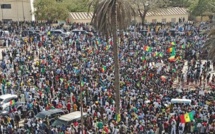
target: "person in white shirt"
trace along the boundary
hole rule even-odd
[[[203,125],[199,122],[197,125],[197,131],[200,132],[200,130],[202,126]]]
[[[116,126],[113,130],[112,134],[119,134],[119,128],[117,127]]]
[[[174,118],[171,123],[171,134],[176,134],[176,122]]]
[[[180,121],[178,128],[179,132],[179,134],[183,134],[184,133],[185,123],[181,123]]]

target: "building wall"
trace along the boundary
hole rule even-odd
[[[91,19],[74,19],[70,17],[69,16],[68,21],[71,23],[90,23],[91,21]]]
[[[185,18],[185,21],[188,21],[188,14],[184,15],[176,15],[160,16],[147,16],[146,18],[146,22],[150,23],[154,21],[152,20],[156,20],[156,22],[163,22],[162,20],[166,19],[166,22],[172,22],[174,19],[176,23],[177,22],[179,21],[179,18]],[[74,19],[70,16],[68,19],[68,21],[74,23],[74,22],[79,23],[89,23],[92,21],[89,19],[79,19],[81,20],[77,19]],[[141,21],[141,17],[137,16],[136,18],[136,22],[139,23],[143,22]]]
[[[167,22],[173,22],[175,19],[175,22],[178,22],[179,20],[179,18],[185,18],[185,21],[188,21],[188,14],[183,14],[185,15],[173,15],[159,16],[148,16],[145,18],[146,22],[150,23],[155,21],[156,19],[156,22],[163,22],[165,20]],[[141,23],[142,21],[141,22],[141,17],[139,16],[136,17],[136,22]]]
[[[11,6],[11,8],[9,9],[2,9],[0,6],[0,20],[5,20],[22,21],[31,21],[32,19],[31,9],[30,0],[0,0],[0,5],[5,4],[10,4]]]
[[[198,16],[194,19],[199,22],[204,21],[204,22],[209,21],[210,21],[210,18],[207,16]]]

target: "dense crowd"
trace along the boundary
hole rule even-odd
[[[2,51],[1,72],[1,93],[17,94],[19,97],[19,101],[24,101],[23,111],[26,113],[24,127],[19,125],[20,118],[16,114],[16,109],[11,111],[9,117],[1,117],[1,134],[4,130],[8,133],[24,133],[24,131],[37,134],[41,133],[60,134],[79,134],[83,131],[86,134],[93,134],[97,133],[106,134],[144,134],[167,133],[172,134],[189,132],[194,134],[214,133],[215,129],[215,115],[214,94],[212,85],[215,80],[213,72],[213,63],[206,58],[207,51],[202,49],[207,38],[202,32],[202,28],[208,25],[204,23],[198,26],[188,23],[178,23],[170,25],[164,24],[149,24],[145,26],[138,25],[132,26],[120,36],[119,46],[120,70],[120,92],[121,96],[120,101],[120,119],[115,112],[114,73],[114,64],[112,47],[113,42],[111,37],[105,38],[97,33],[89,25],[81,24],[72,24],[71,27],[72,32],[68,37],[64,37],[52,35],[49,31],[53,29],[53,25],[36,23],[26,23],[21,26],[16,23],[11,23],[8,27],[9,34],[0,33],[5,40],[5,46]],[[83,101],[83,110],[89,114],[84,121],[83,129],[79,121],[75,121],[69,126],[63,126],[53,127],[45,120],[40,120],[33,118],[38,112],[54,108],[66,109],[69,112],[81,110],[81,97]],[[179,115],[184,114],[191,111],[195,111],[194,121],[185,123],[181,123]],[[20,31],[27,29],[40,30],[40,34],[31,36],[21,37]],[[170,104],[171,98],[192,99],[191,104]]]

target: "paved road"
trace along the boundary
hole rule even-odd
[[[199,84],[191,84],[191,83],[188,85],[184,85],[184,88],[190,89],[192,89],[190,90],[195,89],[195,87],[199,87]],[[188,68],[188,63],[186,60],[183,68],[182,71],[184,73],[186,73]],[[176,79],[173,84],[174,89],[175,88],[180,87],[180,85]],[[215,76],[215,70],[214,72],[213,64],[210,65],[211,71],[209,72],[211,75],[211,77],[214,73]],[[209,85],[205,83],[205,88],[210,88],[210,86]],[[203,61],[201,61],[203,65],[204,63],[208,61],[206,60],[202,60]],[[201,87],[204,88],[204,84],[203,83]],[[212,77],[210,78],[212,79]]]

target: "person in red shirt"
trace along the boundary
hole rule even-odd
[[[165,133],[168,133],[169,124],[167,119],[164,123],[164,127]]]
[[[73,126],[76,127],[80,124],[75,120],[73,123]]]
[[[61,109],[63,107],[60,101],[57,106],[57,108]]]
[[[76,101],[76,99],[74,95],[73,94],[72,99],[73,103],[77,102]]]
[[[106,133],[109,133],[109,130],[106,124],[103,129]]]
[[[67,104],[67,109],[69,112],[70,114],[71,106],[70,102],[69,101]]]

